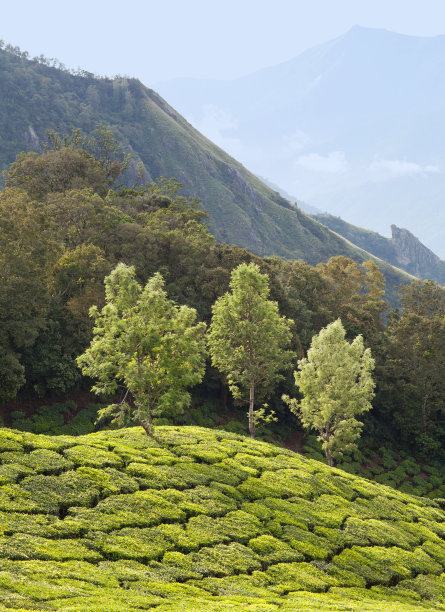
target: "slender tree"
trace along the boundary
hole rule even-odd
[[[371,373],[375,365],[369,349],[364,350],[363,339],[360,334],[350,344],[345,338],[345,331],[340,318],[321,330],[313,339],[307,357],[298,361],[298,369],[295,373],[295,381],[304,397],[301,401],[284,397],[293,412],[300,417],[305,428],[311,428],[317,431],[329,464],[333,465],[334,457],[355,447],[355,441],[359,436],[363,424],[355,418],[371,408],[370,402],[374,395],[374,384]]]
[[[213,365],[227,376],[230,389],[236,399],[248,395],[249,410],[248,414],[250,437],[254,437],[257,418],[254,407],[256,393],[265,394],[282,378],[281,371],[291,367],[295,354],[286,348],[291,340],[291,322],[284,317],[280,317],[277,303],[267,299],[269,292],[267,275],[261,274],[257,264],[241,264],[232,272],[229,292],[218,299],[213,307],[213,314],[208,339]]]
[[[190,394],[185,390],[201,381],[205,366],[205,323],[195,323],[197,311],[186,306],[178,306],[167,297],[162,276],[158,273],[153,276],[143,289],[136,280],[134,268],[120,263],[105,280],[106,302],[100,313],[96,307],[91,308],[91,314],[95,321],[94,336],[90,346],[77,360],[84,374],[98,380],[91,390],[98,394],[115,394],[122,386],[125,392],[123,400],[104,409],[101,416],[112,416],[120,423],[130,413],[142,426],[148,435],[153,435],[153,416],[180,414],[190,402]]]

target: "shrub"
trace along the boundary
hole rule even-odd
[[[65,470],[71,469],[74,467],[73,463],[58,453],[52,450],[42,449],[38,449],[28,454],[25,454],[17,452],[8,452],[2,453],[1,458],[2,464],[6,463],[21,464],[30,468],[33,472],[49,474],[53,473],[57,474]]]
[[[143,529],[126,528],[114,531],[110,534],[104,534],[100,532],[96,532],[88,536],[88,540],[93,548],[98,551],[104,557],[111,560],[126,559],[133,559],[146,563],[151,560],[159,560],[167,550],[173,548],[173,544],[157,529]]]
[[[240,573],[249,573],[256,569],[261,569],[261,563],[259,557],[250,549],[236,542],[227,545],[223,544],[216,545],[212,548],[204,547],[197,553],[191,553],[196,569],[203,575],[223,576]]]
[[[232,499],[215,489],[200,486],[186,491],[177,491],[170,489],[163,492],[163,497],[170,502],[174,504],[189,516],[204,514],[215,516],[221,515],[236,509],[236,502]]]
[[[122,459],[114,453],[93,446],[79,445],[68,448],[64,452],[65,456],[78,466],[101,467],[118,467],[122,466]]]
[[[264,564],[268,565],[278,563],[284,563],[296,561],[301,561],[304,559],[303,555],[299,553],[284,542],[270,535],[263,535],[250,540],[248,545],[259,557]]]
[[[5,557],[11,559],[21,559],[25,560],[31,558],[37,559],[61,561],[66,560],[80,560],[94,562],[102,558],[99,553],[90,549],[82,543],[77,540],[72,540],[68,539],[58,540],[47,539],[33,535],[27,534],[15,534],[9,537],[0,537],[0,557]]]
[[[279,563],[268,568],[266,572],[272,583],[271,590],[281,593],[298,590],[313,591],[317,592],[324,591],[330,586],[337,584],[336,579],[332,576],[327,574],[310,563]]]
[[[290,545],[295,550],[308,559],[313,560],[325,560],[334,552],[335,548],[329,541],[309,531],[301,529],[295,526],[285,526],[283,529],[282,539]]]

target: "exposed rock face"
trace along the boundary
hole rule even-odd
[[[391,241],[394,246],[396,255],[397,263],[401,266],[408,270],[413,274],[423,277],[426,270],[431,271],[438,267],[442,267],[445,263],[441,261],[439,257],[419,241],[412,233],[405,229],[399,228],[393,224],[391,227],[392,236]]]

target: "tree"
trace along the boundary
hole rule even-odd
[[[156,272],[143,289],[136,280],[134,268],[121,263],[105,279],[105,291],[106,303],[100,312],[95,306],[91,310],[91,316],[95,319],[94,336],[90,346],[77,360],[83,373],[98,380],[91,390],[98,394],[116,394],[120,385],[125,391],[124,400],[103,410],[102,417],[113,416],[115,421],[122,423],[126,415],[132,415],[142,426],[148,435],[153,435],[153,416],[180,414],[190,402],[190,395],[185,389],[202,381],[205,365],[205,323],[195,324],[196,311],[186,306],[178,306],[167,297],[162,276]]]
[[[42,200],[50,193],[60,193],[75,189],[89,188],[102,196],[106,196],[108,190],[129,167],[130,155],[122,153],[118,141],[112,132],[105,126],[97,126],[92,137],[84,135],[79,128],[73,128],[71,135],[62,135],[53,131],[46,132],[48,140],[41,155],[34,152],[21,152],[11,165],[9,171],[4,172],[7,187],[17,187],[26,191],[32,199]]]
[[[355,417],[371,409],[370,402],[374,395],[374,384],[371,373],[375,366],[369,349],[364,350],[363,339],[360,334],[350,344],[345,338],[345,331],[340,318],[321,330],[319,334],[313,338],[307,357],[298,361],[298,369],[295,373],[295,381],[304,397],[301,401],[284,397],[289,404],[291,410],[301,418],[304,427],[317,430],[329,465],[333,466],[333,457],[355,447],[355,441],[361,433],[362,424]]]
[[[328,263],[320,263],[315,267],[328,284],[328,290],[324,296],[324,301],[332,314],[332,318],[340,318],[344,323],[348,336],[352,338],[359,334],[363,334],[366,342],[375,348],[378,341],[376,336],[384,330],[383,314],[387,308],[387,304],[383,299],[385,292],[385,279],[378,267],[372,260],[359,264],[350,259],[343,256],[336,256],[329,259]]]
[[[24,190],[33,199],[42,200],[50,193],[61,193],[73,189],[91,188],[102,196],[106,195],[109,185],[106,173],[101,164],[85,151],[80,149],[64,148],[56,151],[50,150],[40,155],[34,152],[20,153],[10,167],[9,172],[5,173],[6,187],[16,187]]]
[[[390,415],[394,420],[402,438],[414,444],[426,456],[439,452],[442,446],[441,441],[445,431],[445,289],[431,280],[422,282],[417,280],[402,288],[402,316],[392,313],[387,330],[387,350],[386,359],[382,373],[382,398],[390,408]]]
[[[230,389],[235,398],[241,398],[244,392],[249,392],[249,431],[252,438],[255,434],[255,418],[254,404],[256,390],[265,395],[282,377],[280,372],[290,367],[295,354],[285,348],[291,341],[291,322],[284,317],[280,317],[277,303],[267,299],[269,292],[267,275],[261,274],[257,264],[241,264],[232,272],[230,286],[231,290],[217,300],[212,309],[213,315],[208,338],[213,365],[227,376]]]
[[[22,356],[24,350],[33,345],[39,333],[45,326],[45,318],[49,302],[48,286],[49,282],[49,271],[54,261],[58,256],[58,248],[56,242],[48,233],[48,223],[41,211],[27,195],[17,189],[5,189],[0,195],[0,378],[0,402],[13,398],[25,382],[25,373]]]

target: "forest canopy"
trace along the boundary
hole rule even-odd
[[[126,158],[116,150],[92,146],[81,137],[65,139],[52,136],[51,145],[42,154],[21,153],[6,174],[4,190],[0,194],[0,283],[3,289],[0,296],[0,398],[4,403],[16,397],[70,396],[74,391],[92,386],[76,366],[76,358],[85,351],[93,336],[93,324],[88,309],[94,305],[101,309],[105,303],[104,279],[118,263],[134,267],[136,281],[143,287],[155,273],[162,274],[168,299],[195,309],[198,321],[210,323],[213,303],[228,291],[232,271],[241,264],[255,264],[268,278],[270,297],[278,306],[279,313],[293,323],[290,350],[303,359],[314,335],[331,322],[341,318],[348,341],[360,334],[376,361],[373,409],[365,418],[364,435],[379,435],[389,441],[398,439],[420,453],[439,453],[445,437],[445,358],[443,350],[445,289],[431,281],[415,281],[403,290],[401,311],[388,312],[384,278],[375,262],[356,263],[341,255],[313,267],[303,261],[283,260],[277,257],[260,258],[237,246],[217,243],[210,233],[197,199],[181,196],[181,185],[174,179],[163,179],[128,189],[118,178],[126,166]],[[296,395],[290,372],[268,400],[284,427],[293,419],[281,400],[282,394]],[[227,380],[209,366],[197,393],[225,395]],[[102,130],[103,141],[112,147],[113,139]]]

